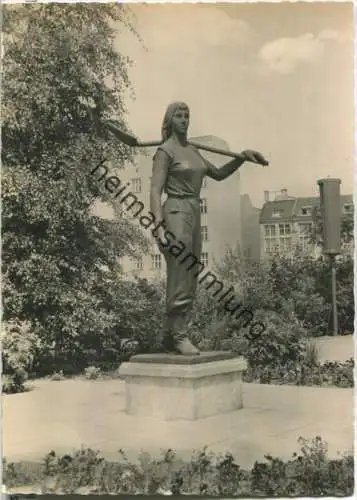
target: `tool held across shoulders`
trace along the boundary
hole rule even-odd
[[[247,150],[242,153],[237,153],[225,150],[202,144],[189,138],[188,143],[194,146],[198,149],[234,158],[239,158],[264,166],[270,165],[269,163],[261,154],[254,151]],[[161,145],[164,141],[157,141],[143,142],[136,138],[135,136],[123,131],[114,120],[106,120],[105,125],[115,136],[118,139],[129,147],[153,147]]]

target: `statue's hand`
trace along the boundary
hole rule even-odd
[[[269,165],[269,163],[264,157],[261,153],[251,150],[246,150],[242,152],[242,156],[246,159],[244,160],[247,161],[265,166]]]

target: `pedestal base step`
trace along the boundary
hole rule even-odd
[[[243,407],[242,394],[242,373],[246,368],[246,360],[229,352],[206,352],[196,356],[189,356],[161,354],[133,356],[130,361],[121,365],[118,373],[125,379],[126,407],[126,413],[133,415],[159,418],[163,420],[195,420],[209,416],[236,410]]]

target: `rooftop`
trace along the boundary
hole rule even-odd
[[[312,211],[316,206],[320,206],[320,199],[317,195],[316,197],[298,197],[294,198],[290,197],[276,199],[273,201],[267,201],[262,208],[260,218],[260,223],[274,222],[278,220],[283,222],[291,219],[298,220],[304,220],[308,216],[312,217]],[[340,195],[341,211],[344,204],[353,204],[353,195]],[[306,214],[303,213],[303,209],[306,209]]]

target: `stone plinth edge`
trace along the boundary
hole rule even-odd
[[[229,351],[208,351],[206,352],[201,352],[200,355],[182,355],[162,353],[154,354],[145,354],[135,355],[130,358],[130,362],[143,363],[169,364],[180,365],[184,365],[201,364],[209,362],[237,358],[237,355]]]
[[[199,364],[174,364],[147,362],[140,362],[130,361],[121,365],[119,371],[119,376],[152,377],[173,378],[189,379],[198,378],[244,371],[247,367],[247,363],[245,359],[240,356],[235,358],[216,361],[211,361]]]

